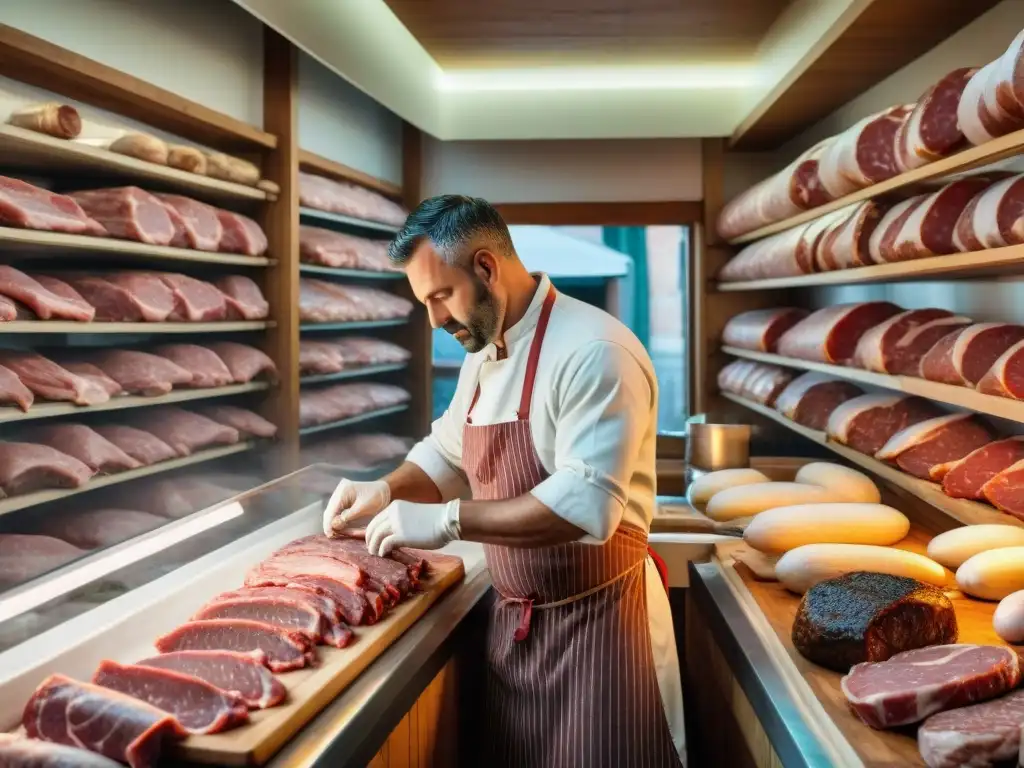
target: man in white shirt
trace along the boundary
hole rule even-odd
[[[478,198],[442,196],[424,201],[409,217],[388,250],[392,261],[404,268],[415,295],[426,305],[432,325],[450,332],[468,351],[451,405],[397,470],[376,483],[341,482],[325,510],[324,529],[328,536],[372,515],[366,533],[369,552],[382,555],[397,547],[439,548],[456,538],[481,542],[499,599],[491,612],[488,635],[487,742],[493,751],[484,764],[515,766],[678,766],[685,761],[680,680],[667,596],[646,542],[655,503],[656,377],[648,354],[633,334],[609,314],[556,292],[545,274],[531,275],[518,258],[507,227],[493,206]]]

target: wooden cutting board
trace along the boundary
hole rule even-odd
[[[388,648],[448,590],[464,578],[465,571],[461,559],[451,556],[432,570],[430,577],[422,581],[421,590],[391,610],[378,625],[353,628],[357,638],[347,649],[318,646],[320,664],[316,667],[277,675],[288,691],[288,698],[282,706],[251,712],[249,724],[221,734],[190,737],[176,746],[175,755],[187,761],[224,766],[262,765],[267,762],[290,738],[352,683],[354,679]]]

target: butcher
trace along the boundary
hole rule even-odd
[[[391,261],[403,268],[415,295],[426,307],[432,325],[453,335],[467,351],[452,402],[400,467],[380,481],[340,483],[324,511],[326,535],[365,525],[368,551],[381,556],[400,546],[435,549],[458,539],[482,543],[496,595],[488,623],[485,743],[494,750],[484,765],[557,768],[638,766],[654,768],[685,765],[681,683],[664,572],[646,543],[655,503],[657,380],[648,352],[630,331],[607,313],[558,292],[546,275],[528,271],[516,253],[508,228],[495,208],[483,199],[446,195],[425,200],[412,212],[388,249]]]

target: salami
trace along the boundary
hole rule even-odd
[[[895,260],[895,246],[896,240],[908,218],[913,214],[917,207],[923,204],[929,196],[922,194],[907,199],[890,208],[873,231],[870,239],[868,248],[870,259],[873,263],[882,263]]]
[[[871,236],[881,221],[885,208],[880,204],[870,199],[856,205],[842,223],[831,229],[819,246],[821,250],[820,263],[829,270],[842,269],[867,265],[872,263],[869,247]]]
[[[826,428],[829,417],[840,404],[863,394],[863,390],[849,382],[815,372],[808,372],[792,380],[776,399],[775,409],[791,420],[813,430],[822,431]]]
[[[986,394],[1020,400],[1024,398],[1024,341],[1020,341],[1007,349],[996,361],[980,380],[977,386],[978,391]]]
[[[892,394],[867,394],[846,401],[835,409],[827,421],[826,432],[830,438],[859,452],[871,456],[877,454],[893,435],[910,426],[938,416],[941,412],[932,402],[917,397]]]
[[[902,261],[953,253],[958,249],[953,240],[954,232],[958,219],[972,199],[983,192],[992,183],[986,177],[974,176],[953,181],[927,197],[911,211],[893,241],[892,248],[884,259],[888,261]]]
[[[998,509],[1020,519],[1024,519],[1024,460],[1020,460],[1000,472],[982,486],[982,496]]]
[[[951,311],[940,309],[922,309],[905,311],[893,316],[869,330],[860,338],[853,357],[853,365],[871,371],[891,374],[895,373],[893,362],[897,355],[905,351],[907,347],[897,348],[897,344],[912,330],[931,321],[952,317]],[[899,367],[905,367],[905,363],[901,359]]]
[[[911,113],[912,105],[899,105],[864,118],[835,138],[823,152],[819,161],[818,171],[822,186],[831,197],[838,198],[896,175],[899,171],[897,166],[895,137],[901,125]]]
[[[923,377],[929,380],[948,384],[975,387],[1002,354],[1019,341],[1024,340],[1024,326],[1001,323],[983,323],[972,325],[949,334],[941,339],[921,360],[921,372]]]
[[[876,455],[878,459],[894,463],[907,473],[922,479],[932,479],[931,471],[933,467],[962,458],[975,449],[995,440],[991,430],[983,423],[970,414],[953,414],[927,420],[908,427],[893,436]]]
[[[799,322],[782,335],[778,344],[778,353],[784,356],[825,363],[843,363],[851,358],[862,335],[871,328],[899,312],[900,308],[890,302],[866,302],[862,303],[835,305],[818,310]]]
[[[992,442],[976,449],[961,459],[946,466],[942,473],[942,485],[944,493],[953,498],[984,499],[982,489],[986,483],[1001,472],[1019,461],[1024,460],[1024,437],[1017,436]],[[938,474],[933,467],[933,477]]]
[[[960,101],[968,82],[977,70],[969,68],[959,68],[948,74],[926,91],[918,101],[911,114],[901,127],[896,137],[897,161],[901,171],[917,168],[954,152],[965,142],[957,117]]]
[[[727,322],[723,332],[722,342],[726,345],[760,352],[775,353],[778,340],[782,334],[809,314],[807,310],[799,308],[776,308],[749,311],[733,317]]]
[[[922,377],[921,364],[922,360],[936,344],[949,334],[972,324],[972,319],[961,316],[951,316],[928,321],[910,330],[896,343],[886,364],[889,374]]]

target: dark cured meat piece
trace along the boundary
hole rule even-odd
[[[891,350],[891,356],[886,365],[890,374],[922,377],[922,362],[924,357],[946,336],[952,332],[965,328],[971,324],[971,319],[960,316],[954,316],[926,322],[908,331]]]
[[[865,395],[848,401],[837,408],[830,417],[827,429],[829,436],[863,454],[874,456],[888,441],[891,437],[909,426],[937,416],[941,413],[932,402],[921,398],[895,395]]]
[[[781,337],[778,344],[778,354],[804,360],[829,363],[843,363],[851,358],[862,335],[871,328],[899,312],[900,308],[890,302],[867,302],[862,303],[835,305],[818,310],[794,326]]]
[[[954,253],[957,249],[953,237],[957,220],[970,201],[991,184],[991,180],[986,177],[970,177],[953,181],[931,195],[910,214],[895,240],[891,254],[887,257],[887,261],[902,261]]]
[[[921,479],[943,479],[932,474],[933,468],[962,458],[974,450],[993,441],[995,436],[989,427],[973,417],[940,417],[910,427],[894,437],[879,453],[877,457],[887,461],[894,461],[905,472]]]
[[[1024,399],[1024,340],[1008,348],[996,361],[978,383],[976,387],[980,393],[1015,399]]]
[[[806,592],[800,603],[792,632],[793,643],[800,653],[813,662],[832,670],[847,672],[853,665],[869,661],[883,661],[900,652],[927,646],[956,642],[958,629],[953,605],[941,590],[912,579],[875,573],[856,572],[820,582]]]
[[[959,148],[964,142],[964,136],[957,119],[957,112],[964,89],[976,70],[971,68],[959,68],[948,74],[927,90],[917,102],[912,113],[901,127],[896,136],[897,160],[901,171],[914,169],[945,156]]]
[[[753,310],[736,315],[727,322],[723,332],[722,340],[725,345],[757,351],[771,353],[775,352],[778,340],[786,331],[809,314],[808,310],[797,308],[778,308],[776,309]]]
[[[826,375],[812,372],[804,374],[793,380],[779,396],[776,401],[776,409],[792,421],[817,431],[824,430],[832,413],[841,403],[864,394],[862,390],[852,383],[832,378]]]
[[[975,387],[994,364],[1011,346],[1024,339],[1024,326],[1002,323],[982,323],[973,325],[943,337],[921,361],[921,372],[924,378],[937,382],[964,386]]]
[[[986,483],[1001,472],[1024,458],[1024,438],[1016,437],[993,442],[976,449],[966,456],[946,468],[942,481],[944,493],[953,498],[984,499],[982,490]]]
[[[982,495],[995,507],[1024,521],[1024,460],[1015,463],[1002,471],[986,483],[982,488]]]
[[[866,332],[859,341],[852,360],[853,365],[868,370],[883,373],[893,373],[890,368],[892,359],[897,356],[897,344],[912,330],[926,323],[936,320],[951,317],[952,313],[946,309],[931,309],[909,310],[893,316]]]

